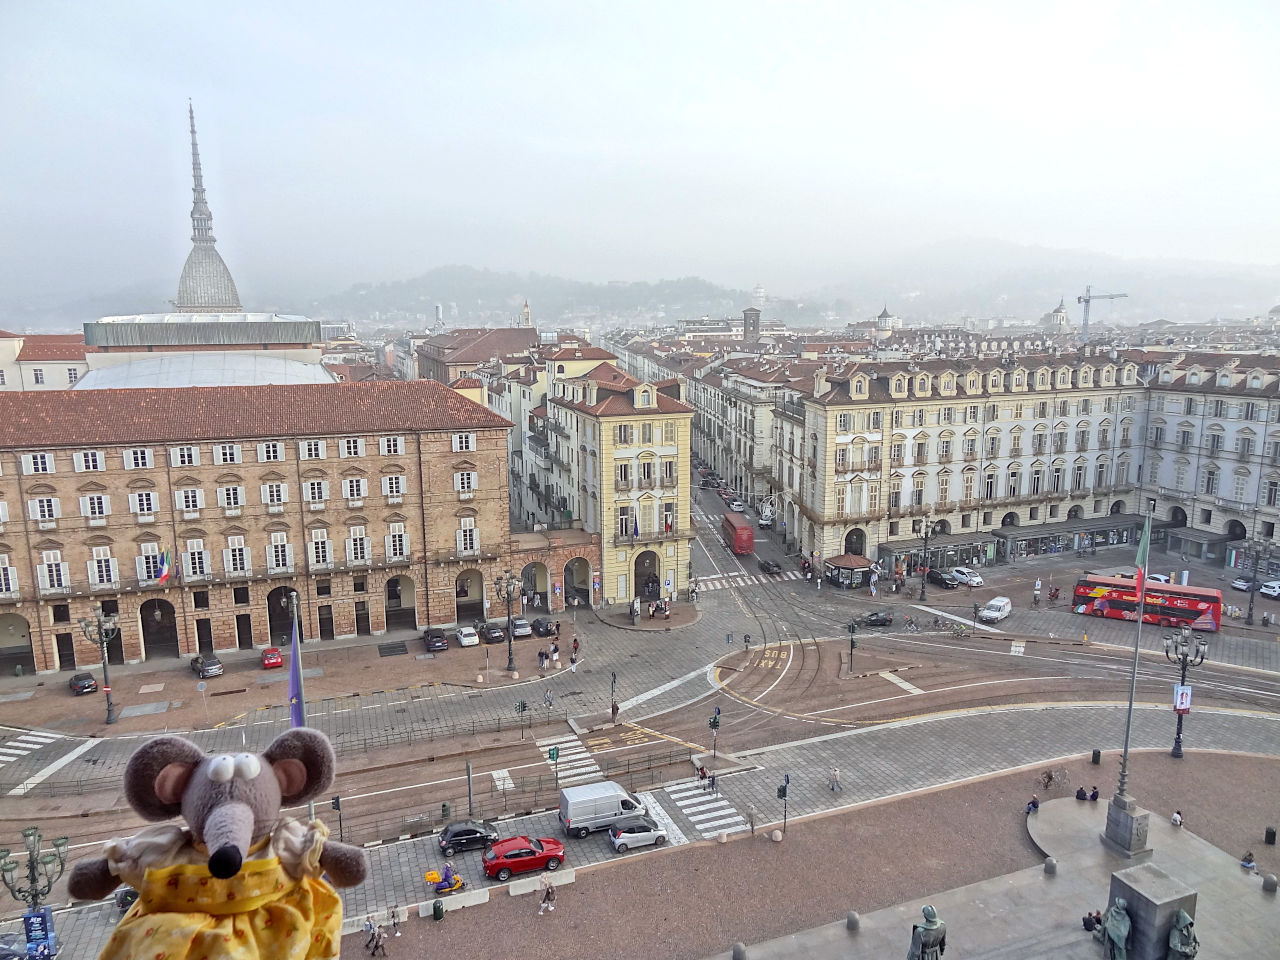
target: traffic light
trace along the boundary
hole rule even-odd
[[[788,786],[785,784],[778,786],[777,791],[777,798],[785,800],[787,797]]]
[[[559,747],[554,746],[548,749],[548,760],[554,763],[558,761],[559,751]]]
[[[713,715],[709,720],[709,728],[713,730],[718,730],[720,724],[720,720],[719,716]]]
[[[516,704],[516,713],[524,713],[527,709],[527,704],[525,700],[518,700]]]
[[[341,799],[340,795],[332,797],[331,803],[332,809],[336,811],[341,811]]]

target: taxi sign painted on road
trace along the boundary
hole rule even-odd
[[[207,683],[204,681],[199,681],[196,687],[197,691],[203,693],[207,688]]]

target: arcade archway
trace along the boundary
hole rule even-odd
[[[417,629],[417,622],[415,604],[415,583],[410,577],[401,575],[387,579],[384,590],[384,610],[387,629]]]
[[[266,600],[268,629],[267,645],[287,648],[291,645],[293,628],[293,615],[289,599],[295,592],[293,588],[288,586],[280,586],[270,591]],[[299,636],[300,642],[306,639],[302,631]]]
[[[1226,529],[1226,533],[1229,541],[1233,541],[1244,540],[1247,536],[1247,530],[1245,526],[1241,521],[1233,519],[1228,522]]]
[[[1012,511],[1007,513],[1002,517],[1001,524],[1002,527],[1018,526],[1020,519],[1017,512]]]
[[[26,672],[34,673],[36,669],[33,644],[30,635],[30,626],[27,620],[19,615],[11,613],[0,614],[0,674],[11,677],[19,666]]]
[[[1123,500],[1116,500],[1111,506],[1109,512],[1112,515],[1116,515],[1124,512],[1126,504]]]
[[[1083,508],[1078,505],[1070,507],[1067,516],[1067,520],[1075,520],[1082,519],[1083,515]]]
[[[572,598],[576,597],[581,605],[591,605],[591,577],[590,564],[584,557],[574,557],[565,564],[563,575],[563,582],[566,604],[571,605]]]
[[[473,568],[462,571],[455,580],[455,619],[458,624],[465,625],[475,620],[484,618],[484,580],[481,571]]]
[[[844,553],[862,556],[866,554],[866,536],[865,531],[859,528],[854,528],[847,532],[844,539]]]
[[[139,610],[144,658],[149,659],[160,657],[180,658],[181,654],[174,606],[166,600],[156,598],[144,601]]]
[[[539,603],[536,609],[546,612],[549,608],[551,602],[550,593],[550,577],[546,565],[540,562],[530,562],[523,567],[521,573],[521,586],[522,592],[530,597],[532,602],[535,595]]]
[[[1184,509],[1178,506],[1172,506],[1169,511],[1169,518],[1173,527],[1185,527],[1187,524],[1187,515]]]
[[[639,554],[634,561],[634,580],[638,595],[643,597],[656,598],[662,594],[662,586],[660,566],[657,554],[651,550],[646,550]]]

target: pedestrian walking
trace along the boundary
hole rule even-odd
[[[570,664],[570,668],[572,673],[576,673],[577,659],[576,655],[571,655]]]
[[[616,723],[619,711],[619,705],[615,699],[611,704],[611,721]]]
[[[538,914],[539,916],[543,915],[544,910],[554,911],[556,897],[554,884],[548,878],[544,878],[544,892],[540,904]]]
[[[754,804],[749,804],[747,808],[747,817],[751,833],[754,837],[756,829],[756,822],[757,810]]]
[[[575,637],[572,643],[572,651],[573,655],[577,655],[579,651],[579,640]]]
[[[554,626],[554,634],[557,639],[560,637],[561,631],[561,626],[560,621],[556,620]]]
[[[558,662],[560,658],[560,651],[557,643],[553,640],[550,648],[551,658],[552,662]]]
[[[669,601],[664,607],[664,620],[669,621],[671,617],[671,613]]]
[[[382,926],[378,925],[375,930],[372,950],[371,951],[371,956],[378,956],[380,950],[383,957],[387,956],[385,945],[385,933]]]
[[[400,937],[401,933],[399,929],[398,914],[399,905],[394,904],[391,913],[391,918],[393,933],[395,937]]]
[[[712,772],[709,777],[708,786],[709,784],[709,791],[715,796],[718,792],[716,783],[717,781],[716,774]]]
[[[363,926],[364,932],[368,935],[364,946],[366,950],[371,948],[375,939],[376,927],[373,921],[372,914],[367,914]]]
[[[535,609],[542,607],[542,595],[539,593],[534,593],[533,598],[533,605]]]
[[[829,777],[829,786],[832,792],[842,791],[843,789],[840,779],[840,775],[838,767],[833,767],[830,772]]]

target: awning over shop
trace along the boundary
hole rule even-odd
[[[852,570],[863,569],[868,569],[873,566],[873,562],[865,556],[853,554],[844,554],[824,560],[826,566]]]
[[[1206,530],[1201,530],[1189,527],[1181,527],[1168,529],[1168,535],[1186,541],[1208,545],[1224,543],[1241,539],[1229,533],[1216,533]]]
[[[1140,514],[1118,513],[1088,518],[1082,518],[1042,523],[1032,523],[1021,526],[1006,526],[991,531],[992,536],[1006,541],[1042,537],[1088,533],[1130,527],[1140,527],[1146,519]]]
[[[976,531],[968,532],[941,534],[934,534],[929,537],[928,544],[930,550],[943,549],[953,547],[983,545],[990,543],[995,531],[985,533]],[[923,538],[917,537],[900,541],[891,541],[885,544],[899,554],[914,550],[922,550],[925,545]]]

